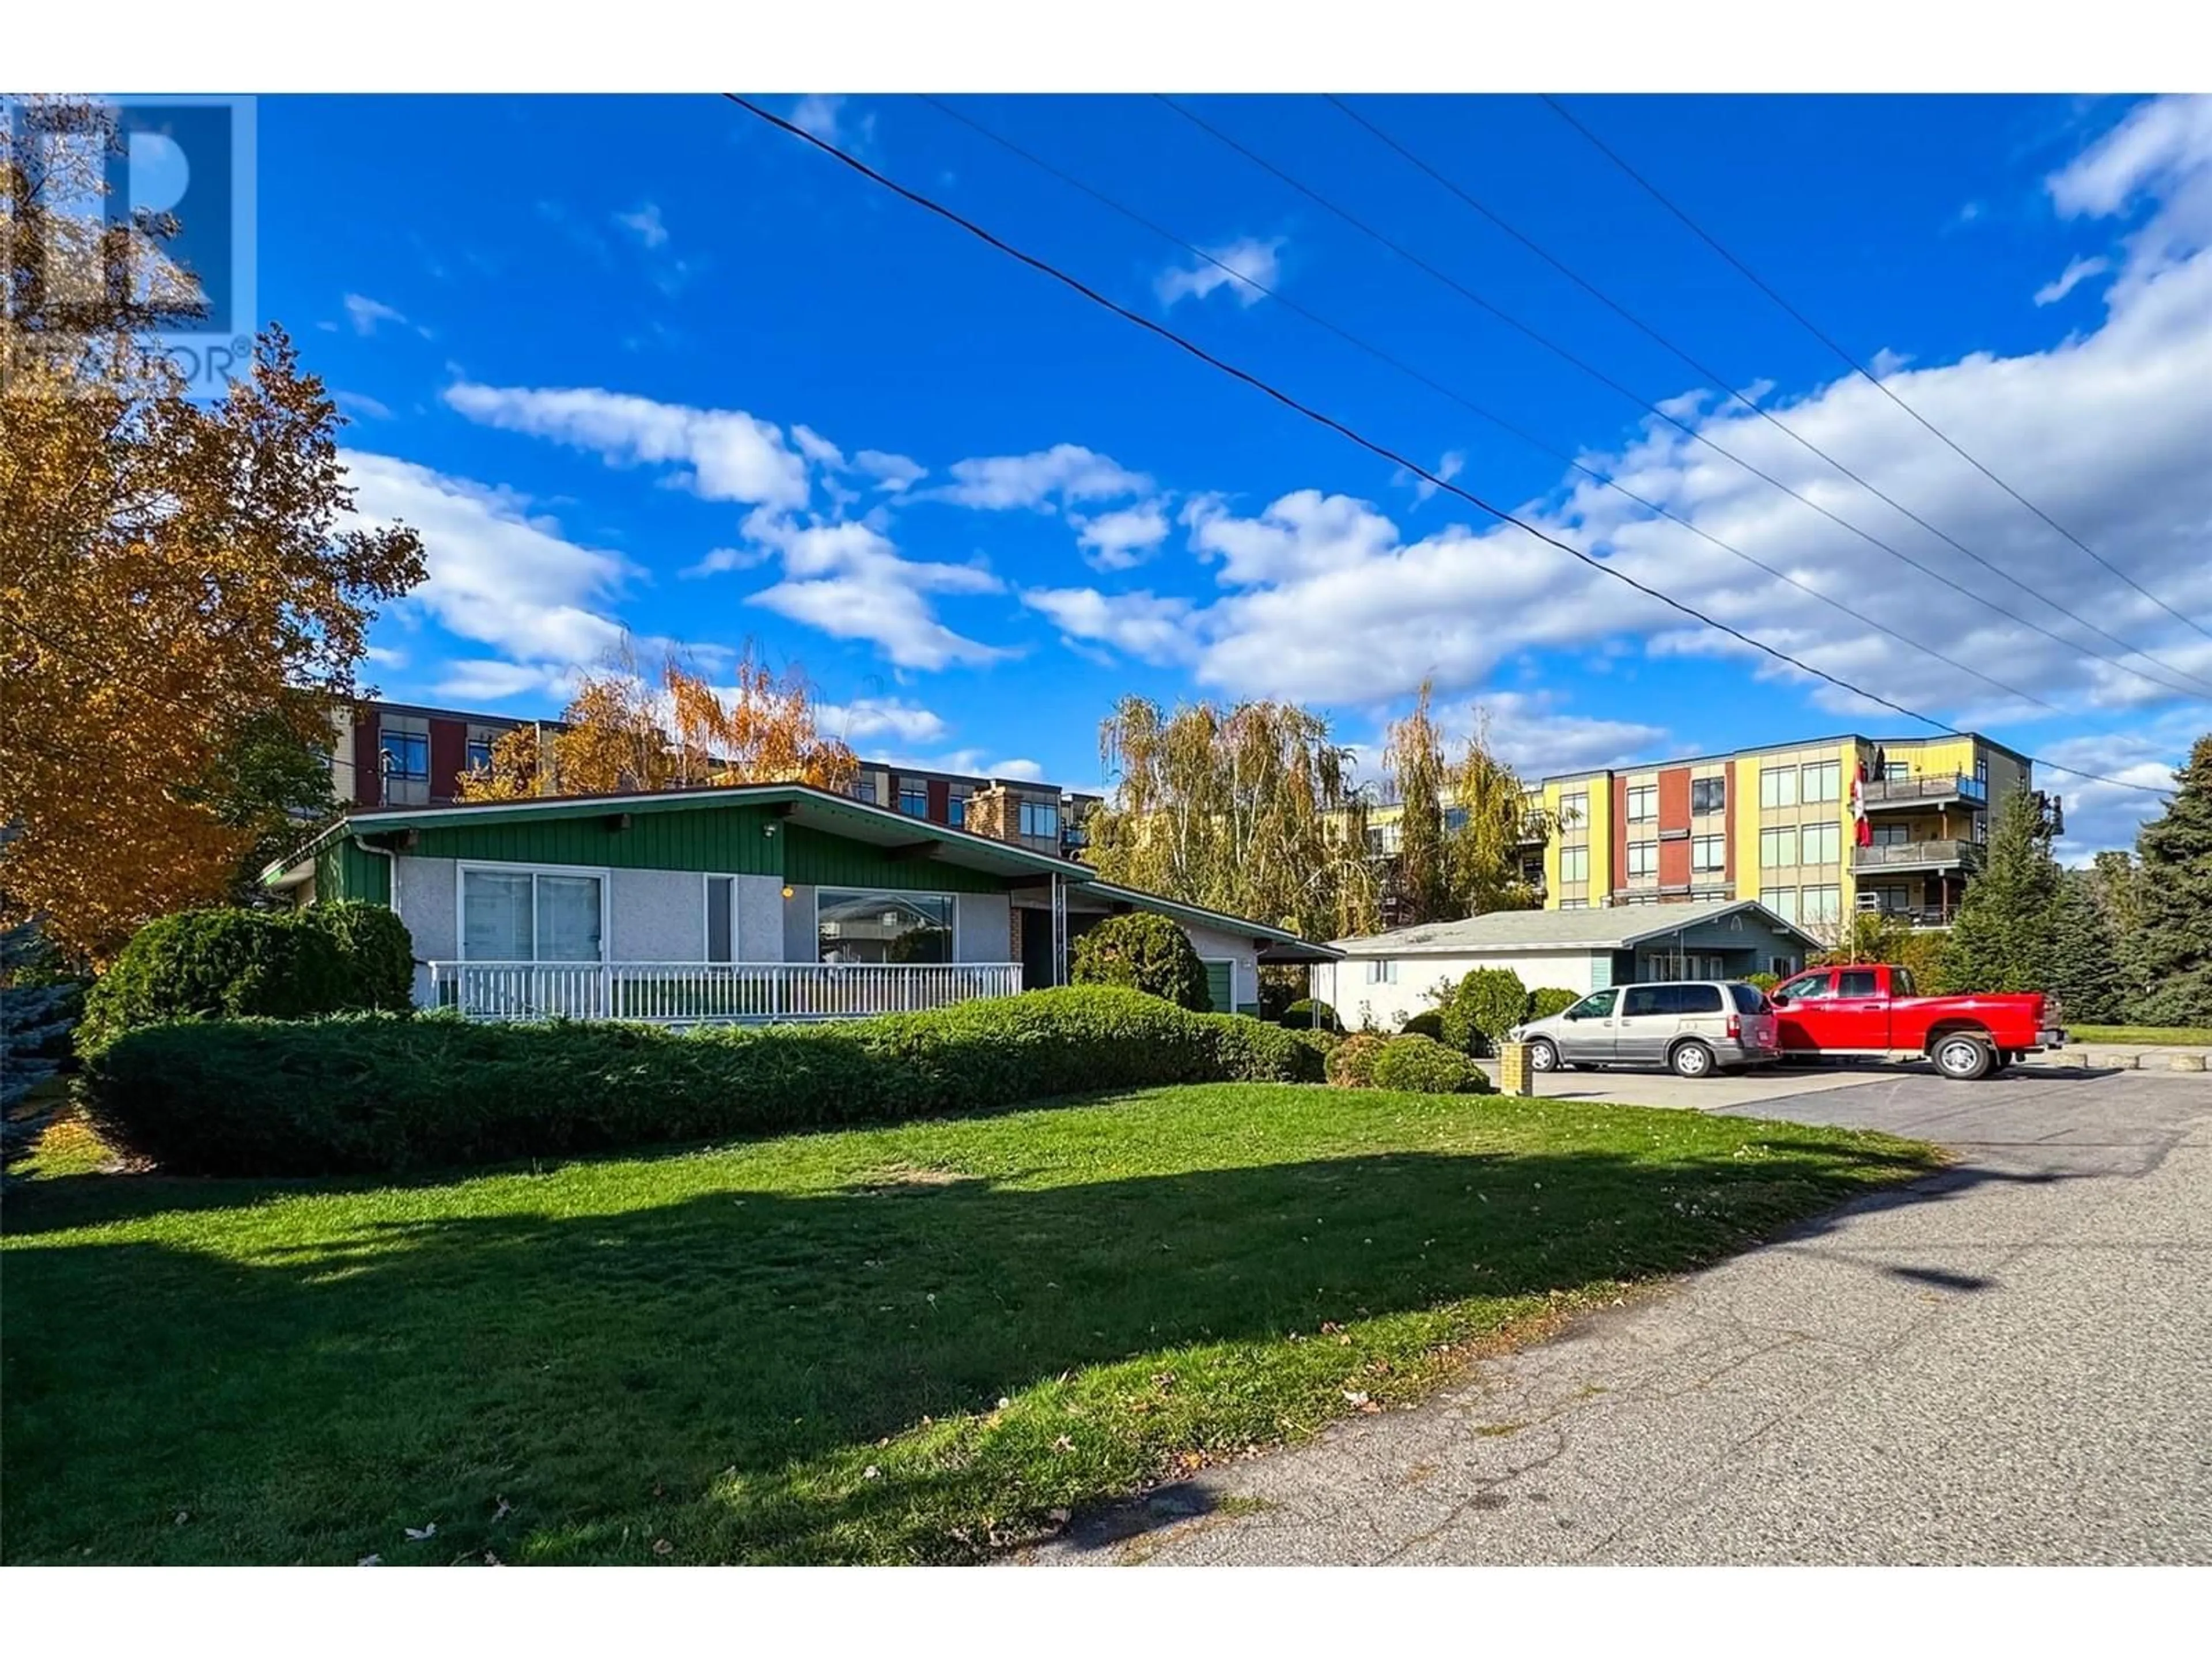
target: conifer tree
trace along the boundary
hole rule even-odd
[[[2142,991],[2130,1015],[2139,1022],[2151,1024],[2212,1025],[2212,732],[2197,738],[2187,764],[2174,775],[2178,787],[2163,815],[2143,826],[2136,840],[2141,876],[2136,890],[2139,924],[2129,955],[2142,977]]]
[[[1990,836],[1984,868],[1969,886],[1952,935],[1948,974],[1954,991],[2023,992],[2046,990],[2054,966],[2054,933],[2062,873],[2051,851],[2051,829],[2036,796],[2024,789],[2013,792],[1997,810]]]

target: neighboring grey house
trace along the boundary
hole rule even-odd
[[[1091,868],[1010,839],[994,839],[799,784],[776,784],[354,811],[263,872],[263,884],[303,905],[339,897],[388,904],[409,927],[417,963],[416,1001],[483,1018],[627,1018],[683,1022],[847,1017],[927,1007],[1065,982],[1071,940],[1111,914],[1144,909],[1171,917],[1194,941],[1218,1010],[1257,1012],[1260,961],[1331,961],[1335,952],[1272,927],[1103,882]]]
[[[1449,923],[1425,924],[1334,942],[1343,959],[1312,969],[1314,994],[1332,1005],[1347,1027],[1370,1024],[1388,1030],[1435,1003],[1429,993],[1479,967],[1510,968],[1531,990],[1549,986],[1581,994],[1609,985],[1679,978],[1739,978],[1753,972],[1791,973],[1821,946],[1816,938],[1752,900],[1726,900],[1567,910],[1500,911]]]

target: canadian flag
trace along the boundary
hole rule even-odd
[[[1863,847],[1871,844],[1871,825],[1865,808],[1864,788],[1868,775],[1863,761],[1858,765],[1852,786],[1850,800],[1850,811],[1854,822],[1855,844]]]

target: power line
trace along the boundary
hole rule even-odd
[[[1864,364],[1796,307],[1550,94],[1539,94],[1552,110],[1735,270],[1876,390],[2007,495],[2072,544],[2168,614],[2210,641],[2212,632],[2184,613],[2106,557],[2028,499],[1905,401]]]
[[[921,100],[1042,171],[1218,270],[1249,288],[1471,412],[1535,449],[1759,570],[1885,635],[1996,690],[2056,714],[2065,712],[2043,698],[2007,684],[1894,629],[1710,532],[1698,525],[1643,496],[1570,453],[1559,449],[1295,300],[1232,268],[1219,258],[931,94],[921,94]]]
[[[738,94],[721,95],[763,123],[785,132],[903,199],[960,228],[982,243],[1067,288],[1088,301],[1396,467],[1400,467],[1469,505],[1753,650],[1947,735],[1972,735],[1808,663],[1719,621],[1492,504],[1252,374],[1213,355],[1186,337],[1109,298],[1058,266],[1022,250],[949,206],[897,182],[848,152]],[[2071,775],[2153,794],[2163,793],[2147,786],[2081,771],[2029,756],[2030,762]]]
[[[1976,603],[2074,652],[2086,653],[2146,683],[2195,701],[2204,694],[2198,690],[2175,684],[2066,638],[1903,552],[1741,457],[1497,305],[1163,94],[1153,95],[1195,126],[1462,297],[1662,422],[1869,544]],[[2081,626],[2130,652],[2136,649],[2077,617]]]
[[[1713,385],[1727,397],[1917,526],[2016,588],[2107,640],[2212,691],[2212,688],[2189,670],[2109,633],[1965,545],[1729,384],[1727,378],[1704,363],[1510,222],[1430,162],[1335,94],[1323,94],[1328,102],[1379,142]],[[2136,586],[2124,572],[2113,573]]]

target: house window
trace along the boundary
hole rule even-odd
[[[1726,840],[1724,836],[1704,836],[1693,838],[1692,867],[1695,872],[1721,872],[1726,868]]]
[[[1764,810],[1796,805],[1798,799],[1798,768],[1785,766],[1762,769],[1760,775],[1760,805]]]
[[[1632,878],[1653,876],[1656,874],[1658,842],[1651,841],[1631,842],[1626,848],[1626,873]]]
[[[710,875],[705,878],[706,896],[706,960],[714,963],[736,961],[736,926],[735,877]]]
[[[461,872],[462,953],[466,960],[504,962],[597,962],[602,959],[603,885],[601,877],[522,870],[465,867]]]
[[[819,961],[842,963],[935,963],[952,961],[954,900],[951,896],[914,892],[823,889],[817,895],[817,944]]]
[[[1585,791],[1561,796],[1559,809],[1562,824],[1569,826],[1587,823],[1589,816],[1588,795]]]
[[[1056,839],[1059,833],[1059,808],[1056,802],[1025,800],[1020,803],[1018,811],[1018,831],[1023,837]]]
[[[1761,890],[1759,896],[1761,904],[1784,921],[1794,923],[1799,921],[1799,891],[1796,887],[1765,887]]]
[[[947,822],[951,827],[963,828],[969,796],[964,793],[955,793],[949,795],[947,811],[948,814]]]
[[[902,780],[899,786],[897,801],[898,810],[905,815],[924,819],[927,815],[927,795],[926,784],[918,781]]]
[[[872,775],[863,775],[855,779],[851,787],[850,792],[854,799],[860,802],[872,805],[877,803],[877,793],[875,778]]]
[[[1396,984],[1399,980],[1399,964],[1395,959],[1383,958],[1370,958],[1364,963],[1365,982],[1371,985],[1384,984]]]
[[[1798,831],[1793,827],[1763,829],[1760,832],[1760,864],[1762,868],[1778,868],[1793,866],[1798,863]]]
[[[1723,776],[1692,780],[1691,786],[1691,810],[1693,815],[1699,815],[1721,812],[1726,811],[1726,778]]]
[[[1589,878],[1589,850],[1587,846],[1561,848],[1559,857],[1560,878],[1563,884],[1586,883]]]
[[[1840,914],[1840,889],[1837,884],[1805,886],[1802,890],[1802,915],[1799,920],[1807,924],[1832,923],[1838,920]]]
[[[1806,865],[1831,865],[1839,862],[1840,843],[1840,825],[1831,820],[1803,826],[1802,832],[1802,862]]]
[[[1639,785],[1628,787],[1626,792],[1626,820],[1632,823],[1654,822],[1656,817],[1656,785]]]
[[[1832,802],[1840,799],[1840,763],[1836,761],[1806,764],[1802,769],[1802,800],[1808,803]]]

